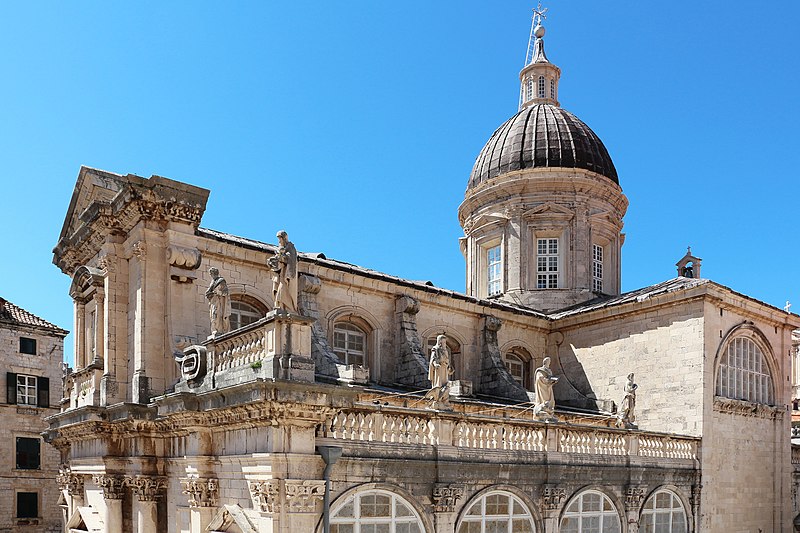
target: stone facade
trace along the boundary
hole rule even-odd
[[[60,531],[63,518],[59,503],[59,492],[55,480],[59,472],[60,457],[57,450],[44,442],[40,434],[48,428],[43,418],[57,413],[62,381],[61,361],[63,356],[63,341],[67,332],[0,298],[0,359],[4,371],[1,376],[3,401],[0,407],[0,455],[3,459],[0,465],[0,490],[4,496],[0,501],[0,531],[18,532],[35,530],[49,532]],[[22,388],[18,388],[18,379],[22,380]]]

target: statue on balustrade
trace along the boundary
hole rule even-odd
[[[431,408],[439,410],[446,410],[450,409],[449,396],[449,385],[450,377],[454,372],[451,362],[451,354],[447,344],[447,337],[443,334],[437,335],[436,344],[432,347],[429,365],[429,371],[428,378],[431,383],[431,388],[426,397],[431,403]]]
[[[219,270],[215,267],[211,267],[209,270],[212,280],[205,294],[209,304],[209,313],[211,325],[211,337],[220,334],[230,331],[230,319],[231,309],[229,291],[226,280],[220,275]]]
[[[635,429],[638,427],[635,423],[635,415],[634,413],[636,401],[636,390],[639,386],[634,383],[634,373],[630,373],[627,377],[625,388],[625,395],[622,401],[620,409],[617,417],[616,426],[628,429]]]
[[[555,377],[550,367],[551,360],[550,357],[545,357],[542,366],[537,369],[534,376],[536,397],[536,403],[533,410],[535,416],[540,420],[553,422],[558,420],[554,413],[555,407],[555,403],[553,387],[559,378]]]
[[[277,233],[279,244],[274,256],[268,259],[268,266],[272,272],[273,284],[272,290],[274,301],[274,309],[290,313],[297,313],[298,277],[297,268],[298,260],[296,248],[293,243],[288,240],[288,235],[286,231],[282,230]]]

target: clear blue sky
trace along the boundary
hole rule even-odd
[[[464,267],[456,239],[462,235],[456,216],[474,159],[494,129],[517,111],[519,71],[525,58],[532,1],[495,2],[422,0],[394,1],[284,2],[5,2],[0,20],[0,156],[2,232],[1,296],[67,329],[73,329],[69,279],[50,263],[80,165],[145,176],[158,174],[212,189],[203,226],[273,243],[276,230],[285,227],[298,248],[401,276],[464,291]],[[675,264],[689,245],[703,261],[703,276],[781,308],[788,298],[800,312],[800,248],[797,237],[799,142],[797,27],[800,20],[800,1],[610,2],[563,0],[548,3],[546,47],[549,59],[561,67],[560,104],[580,117],[603,139],[618,169],[621,184],[630,201],[623,252],[623,289],[630,290],[675,276]]]

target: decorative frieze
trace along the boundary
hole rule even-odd
[[[457,503],[464,495],[464,485],[452,484],[450,485],[436,485],[433,490],[432,498],[434,503],[434,512],[454,512]]]
[[[287,479],[285,482],[285,489],[287,510],[291,512],[315,512],[317,502],[322,501],[325,491],[325,480],[291,480]]]
[[[124,496],[126,486],[125,477],[121,475],[104,474],[93,475],[93,482],[102,488],[104,499],[109,500],[115,500],[122,499]]]
[[[541,500],[541,505],[544,510],[551,511],[559,509],[566,498],[566,489],[557,487],[545,487],[542,489]]]
[[[646,494],[646,487],[642,486],[630,486],[626,489],[625,498],[625,508],[629,511],[638,511]]]
[[[721,412],[735,415],[769,419],[779,419],[783,417],[787,408],[780,406],[772,406],[727,398],[719,396],[715,396],[714,401],[714,410]]]
[[[250,481],[249,486],[253,507],[264,513],[276,513],[280,511],[280,480],[274,479],[263,481]]]
[[[161,477],[143,476],[139,475],[134,477],[126,477],[126,483],[137,496],[139,501],[156,501],[162,497],[167,484],[166,478]]]
[[[190,507],[216,507],[218,496],[218,480],[214,478],[187,478],[180,480],[183,488],[182,493],[188,494],[188,503]]]

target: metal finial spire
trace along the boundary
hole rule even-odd
[[[542,20],[546,19],[546,14],[549,8],[542,8],[541,2],[539,2],[536,8],[533,9],[533,14],[528,47],[526,55],[525,66],[529,65],[537,57],[536,43],[541,40],[545,32],[544,28],[541,24]],[[543,57],[546,62],[546,58],[544,55],[542,43],[539,43],[539,55],[543,56]]]
[[[546,14],[549,8],[542,8],[541,2],[539,2],[536,8],[532,10],[534,14],[533,17],[533,23],[534,27],[540,25],[542,20],[546,18]]]

